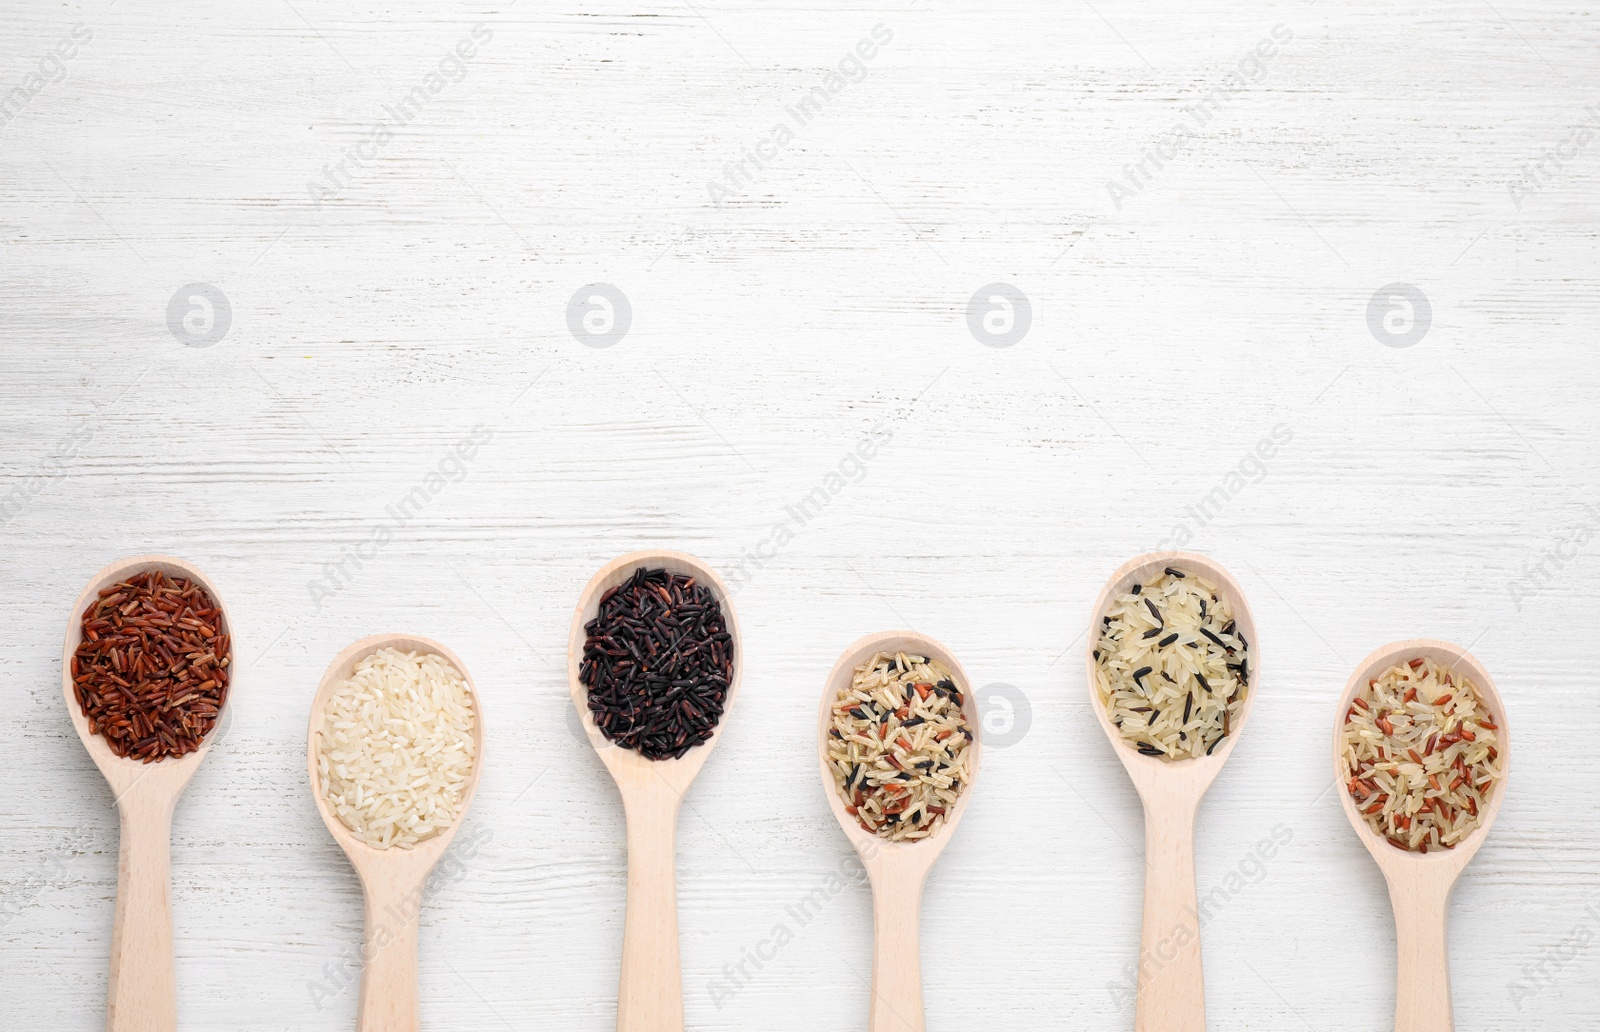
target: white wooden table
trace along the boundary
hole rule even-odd
[[[563,675],[569,610],[588,576],[613,555],[653,544],[699,553],[736,580],[749,651],[744,693],[684,815],[678,860],[688,1025],[741,1032],[865,1028],[870,919],[865,887],[826,888],[850,855],[817,783],[815,698],[838,651],[864,632],[908,624],[945,640],[995,699],[982,780],[926,895],[924,958],[930,1030],[1130,1029],[1141,890],[1138,799],[1087,709],[1080,636],[1100,583],[1122,559],[1186,536],[1245,583],[1262,629],[1259,707],[1200,815],[1198,869],[1213,1029],[1381,1029],[1391,1019],[1393,929],[1381,879],[1327,789],[1332,707],[1350,667],[1379,643],[1422,634],[1469,644],[1499,679],[1518,745],[1506,811],[1458,890],[1451,929],[1458,1029],[1600,1029],[1600,766],[1584,742],[1600,730],[1596,641],[1583,588],[1598,574],[1600,144],[1573,128],[1600,115],[1600,22],[1578,4],[1389,2],[856,4],[398,4],[13,0],[0,12],[0,756],[0,1025],[24,1030],[101,1028],[116,851],[115,811],[63,712],[57,663],[70,599],[109,559],[145,550],[178,553],[213,575],[238,619],[234,720],[178,808],[173,847],[180,1014],[186,1030],[351,1029],[359,886],[318,820],[303,772],[306,711],[326,661],[358,636],[402,628],[446,641],[467,660],[485,697],[489,766],[461,840],[477,845],[423,915],[421,985],[428,1028],[612,1028],[623,901],[623,823],[613,787],[575,728]],[[820,917],[795,914],[821,888]]]

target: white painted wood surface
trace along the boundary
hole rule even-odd
[[[1596,116],[1600,21],[1580,6],[1533,2],[1050,3],[505,5],[10,0],[0,18],[0,621],[0,1025],[73,1031],[102,1027],[116,865],[115,811],[62,709],[57,664],[69,604],[90,574],[116,556],[159,550],[195,560],[226,594],[241,659],[230,726],[176,809],[171,850],[180,1026],[191,1030],[351,1029],[362,895],[305,788],[303,729],[321,671],[342,646],[370,632],[409,630],[459,651],[483,694],[490,763],[455,848],[459,864],[421,912],[423,1027],[611,1029],[623,917],[625,825],[614,787],[576,726],[562,671],[567,620],[580,588],[604,562],[632,548],[679,547],[716,563],[736,588],[748,654],[743,699],[682,814],[677,863],[687,1026],[710,1030],[865,1028],[871,904],[817,782],[812,721],[818,687],[841,648],[865,632],[907,625],[947,642],[989,697],[1023,701],[1011,731],[997,712],[969,813],[928,883],[921,929],[929,1029],[1129,1029],[1142,893],[1140,804],[1087,707],[1078,637],[1097,589],[1122,560],[1160,545],[1211,553],[1245,584],[1273,661],[1249,730],[1199,811],[1197,856],[1212,1029],[1382,1029],[1392,1020],[1394,927],[1382,878],[1325,788],[1333,706],[1353,663],[1383,641],[1426,635],[1468,645],[1493,673],[1515,721],[1519,753],[1504,812],[1455,893],[1449,934],[1458,1029],[1600,1028],[1600,767],[1582,743],[1600,729],[1596,644],[1581,588],[1598,573],[1600,143],[1573,128]],[[990,283],[1012,284],[1031,300],[1032,324],[1014,347],[981,347],[967,328],[968,299]],[[1390,283],[1415,284],[1431,302],[1431,328],[1414,347],[1387,348],[1368,330],[1368,299]],[[620,344],[592,349],[568,332],[568,299],[597,281],[624,291],[633,320]],[[232,324],[212,347],[184,347],[168,329],[168,299],[196,282],[226,295]],[[1172,152],[1170,132],[1278,27],[1270,61]],[[865,39],[873,55],[799,126],[787,112]],[[763,146],[760,179],[716,207],[707,186]]]

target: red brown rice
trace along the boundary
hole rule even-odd
[[[1358,692],[1344,717],[1344,787],[1371,829],[1399,848],[1421,852],[1454,847],[1479,825],[1495,782],[1500,778],[1498,726],[1469,679],[1424,657],[1393,666]]]
[[[214,727],[225,702],[230,679],[231,637],[222,630],[222,613],[205,589],[187,579],[150,569],[102,589],[81,617],[82,639],[70,661],[74,693],[92,732],[103,737],[117,756],[135,758],[147,763],[194,752]]]

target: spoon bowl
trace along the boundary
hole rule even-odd
[[[68,714],[88,754],[107,781],[119,811],[121,843],[108,984],[107,1030],[115,1032],[176,1029],[177,1015],[170,885],[170,827],[177,800],[210,750],[229,711],[236,684],[231,677],[216,723],[195,752],[147,763],[136,758],[117,756],[106,739],[91,730],[73,689],[72,660],[83,639],[82,617],[103,589],[135,575],[153,570],[190,580],[208,593],[221,615],[219,633],[232,637],[231,620],[217,587],[195,566],[171,556],[139,555],[112,562],[93,576],[74,604],[67,626],[63,654],[63,690]]]
[[[1461,873],[1479,849],[1499,812],[1510,771],[1510,717],[1489,672],[1469,651],[1451,643],[1433,639],[1414,639],[1395,642],[1375,650],[1359,664],[1344,688],[1335,717],[1333,752],[1334,774],[1345,815],[1385,876],[1396,921],[1397,964],[1396,1032],[1449,1032],[1453,1027],[1448,961],[1448,900]],[[1470,679],[1486,708],[1498,724],[1497,745],[1501,776],[1490,789],[1477,827],[1453,848],[1422,853],[1401,849],[1373,831],[1362,816],[1347,787],[1344,771],[1344,731],[1346,715],[1362,687],[1394,666],[1418,658],[1427,658]]]
[[[448,848],[469,809],[482,771],[484,752],[484,717],[480,698],[467,667],[456,654],[438,642],[419,636],[386,633],[361,639],[340,652],[326,669],[311,708],[307,745],[308,777],[317,808],[331,836],[347,855],[363,886],[365,921],[362,956],[364,960],[358,1015],[359,1032],[414,1032],[421,1026],[417,971],[418,922],[426,878]],[[359,840],[327,804],[318,763],[323,713],[334,689],[350,676],[356,664],[384,648],[435,654],[460,672],[473,703],[475,756],[456,819],[451,826],[409,847],[376,847]]]
[[[613,560],[592,577],[580,597],[570,629],[568,655],[569,689],[583,729],[597,754],[619,786],[665,781],[680,794],[689,787],[720,737],[739,690],[743,664],[742,641],[731,593],[720,576],[708,564],[688,554],[674,551],[636,551]],[[595,725],[580,672],[587,635],[584,626],[598,615],[600,601],[609,590],[627,581],[640,566],[692,578],[708,587],[720,606],[733,647],[733,672],[722,716],[708,740],[677,759],[652,760],[631,749],[616,745]]]
[[[1144,555],[1129,561],[1112,574],[1094,605],[1085,657],[1091,706],[1116,753],[1142,797],[1148,804],[1150,793],[1194,792],[1202,795],[1220,771],[1234,747],[1251,714],[1256,695],[1255,684],[1251,684],[1230,734],[1217,745],[1211,755],[1170,761],[1140,753],[1122,737],[1108,715],[1098,693],[1096,660],[1093,653],[1099,641],[1102,621],[1115,600],[1134,586],[1159,576],[1168,567],[1197,574],[1214,583],[1230,604],[1238,630],[1246,640],[1251,660],[1251,682],[1258,681],[1257,636],[1253,616],[1241,586],[1224,567],[1208,558],[1194,553],[1171,551]]]
[[[677,819],[687,791],[723,732],[738,694],[745,652],[729,587],[711,567],[691,555],[674,551],[639,551],[616,558],[595,574],[579,597],[569,635],[568,662],[569,690],[585,733],[616,784],[624,806],[628,845],[628,882],[617,1018],[618,1032],[682,1032],[684,1021],[675,878],[675,838]],[[580,670],[587,639],[586,624],[596,618],[603,595],[629,579],[639,566],[693,578],[697,585],[704,585],[720,606],[732,647],[732,670],[723,712],[708,739],[677,758],[653,760],[610,741],[594,722]]]
[[[819,706],[818,723],[819,769],[828,803],[846,836],[858,854],[872,886],[874,903],[874,952],[869,1032],[923,1032],[925,1025],[920,969],[919,923],[922,892],[932,866],[947,845],[967,807],[980,766],[982,726],[972,682],[953,653],[936,640],[907,630],[868,634],[845,649],[828,676]],[[855,670],[879,653],[893,654],[901,652],[937,660],[949,669],[963,693],[962,713],[973,736],[968,748],[966,783],[942,826],[930,837],[913,842],[888,841],[866,830],[847,811],[836,786],[828,756],[832,711],[841,690],[851,685]]]
[[[1170,551],[1137,556],[1114,572],[1099,595],[1092,612],[1085,655],[1087,685],[1091,707],[1140,796],[1145,813],[1146,874],[1135,1025],[1138,1032],[1204,1032],[1204,986],[1194,862],[1194,829],[1198,804],[1232,752],[1248,722],[1260,684],[1259,640],[1244,590],[1226,569],[1211,559],[1193,553]],[[1113,724],[1099,695],[1096,657],[1103,620],[1115,600],[1133,587],[1158,576],[1169,567],[1209,580],[1227,602],[1249,653],[1250,680],[1242,707],[1228,734],[1207,756],[1170,760],[1140,753]]]

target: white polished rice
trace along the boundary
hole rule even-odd
[[[324,709],[319,740],[318,766],[323,794],[330,808],[360,841],[379,848],[408,848],[450,827],[458,817],[474,764],[477,715],[464,677],[449,663],[437,655],[384,648],[357,663],[348,679],[333,688]]]
[[[1358,691],[1345,715],[1343,759],[1344,786],[1370,828],[1399,848],[1421,852],[1454,847],[1481,822],[1493,787],[1500,777],[1498,726],[1470,679],[1427,658],[1417,658],[1390,668]]]
[[[1208,755],[1235,727],[1249,688],[1249,645],[1236,630],[1228,599],[1210,582],[1194,574],[1170,568],[1148,583],[1135,585],[1114,600],[1104,616],[1094,654],[1099,699],[1124,740],[1141,753],[1169,761]]]

